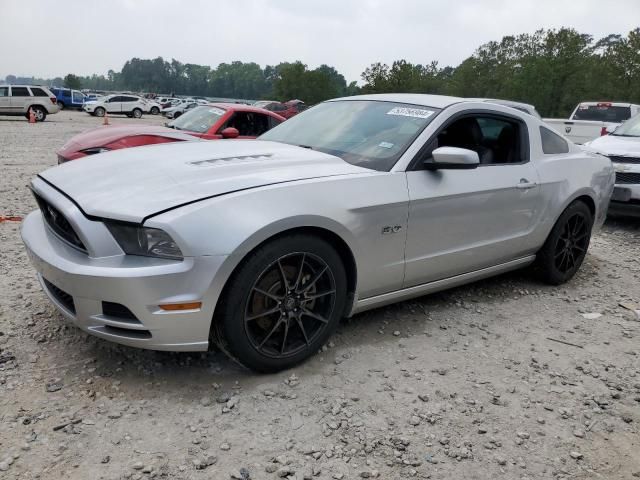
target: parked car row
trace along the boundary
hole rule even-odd
[[[40,209],[25,217],[21,236],[46,294],[63,314],[87,333],[126,345],[160,350],[203,351],[213,342],[238,362],[256,371],[276,371],[293,366],[319,350],[344,316],[535,264],[542,279],[555,286],[571,279],[584,261],[592,232],[603,224],[614,187],[614,170],[608,158],[573,144],[533,115],[495,101],[414,94],[352,96],[321,103],[287,120],[265,109],[227,104],[197,106],[170,123],[167,129],[102,128],[75,138],[59,153],[65,160],[93,154],[91,159],[71,161],[41,173],[30,184]],[[127,149],[146,137],[163,144]]]

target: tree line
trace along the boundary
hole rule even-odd
[[[7,76],[8,83],[39,83],[97,90],[120,90],[231,98],[285,100],[299,98],[311,104],[335,97],[363,93],[379,93],[400,92],[442,94],[466,97],[502,98],[531,103],[545,116],[566,116],[580,100],[613,100],[640,103],[640,28],[631,31],[626,36],[614,34],[598,39],[570,28],[561,28],[505,37],[482,45],[458,66],[441,66],[435,61],[423,64],[414,64],[405,60],[396,60],[392,64],[372,63],[361,75],[361,85],[348,81],[334,68],[324,64],[312,70],[301,61],[262,67],[256,63],[230,62],[213,67],[157,58],[153,59],[133,58],[125,63],[120,72],[109,70],[107,75],[78,76],[70,74],[64,78],[42,79]]]

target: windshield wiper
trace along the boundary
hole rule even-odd
[[[308,145],[303,145],[302,144],[298,145],[299,147],[307,149],[313,150],[313,147]]]

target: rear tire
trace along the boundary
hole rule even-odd
[[[104,117],[106,110],[102,107],[96,107],[94,111],[94,115],[98,117]]]
[[[315,353],[326,341],[336,328],[344,312],[347,288],[346,273],[338,253],[326,242],[316,237],[303,234],[296,234],[279,238],[258,248],[243,261],[225,287],[212,327],[214,341],[231,357],[246,367],[259,372],[273,372],[292,367]]]
[[[42,107],[38,106],[34,106],[30,108],[33,110],[35,117],[36,122],[42,122],[46,120],[47,114],[46,110]]]
[[[593,224],[593,216],[587,205],[583,202],[578,200],[568,206],[558,219],[542,248],[537,254],[536,266],[543,281],[552,285],[558,285],[569,281],[579,269],[586,255],[590,241]]]
[[[133,110],[131,115],[133,116],[131,117],[138,119],[142,117],[142,110],[141,110],[137,108]]]

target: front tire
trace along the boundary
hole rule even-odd
[[[569,281],[579,269],[586,255],[590,241],[593,224],[593,216],[587,205],[583,202],[578,200],[568,206],[558,219],[537,257],[537,266],[543,281],[552,285],[558,285]]]
[[[153,115],[158,115],[160,113],[160,109],[159,108],[154,106],[150,109],[150,113]]]
[[[174,113],[172,118],[175,119],[176,119],[181,116],[182,113],[180,112],[176,112]]]
[[[66,107],[65,106],[64,102],[60,101],[58,101],[58,103],[60,110],[62,110]]]
[[[98,117],[104,117],[106,110],[102,107],[96,107],[94,111],[94,115]]]
[[[347,285],[345,269],[337,252],[325,241],[311,235],[297,234],[279,238],[258,248],[247,257],[233,275],[225,289],[212,328],[215,339],[221,348],[238,362],[253,370],[261,372],[273,372],[292,367],[312,355],[322,346],[337,327],[345,308]]]

